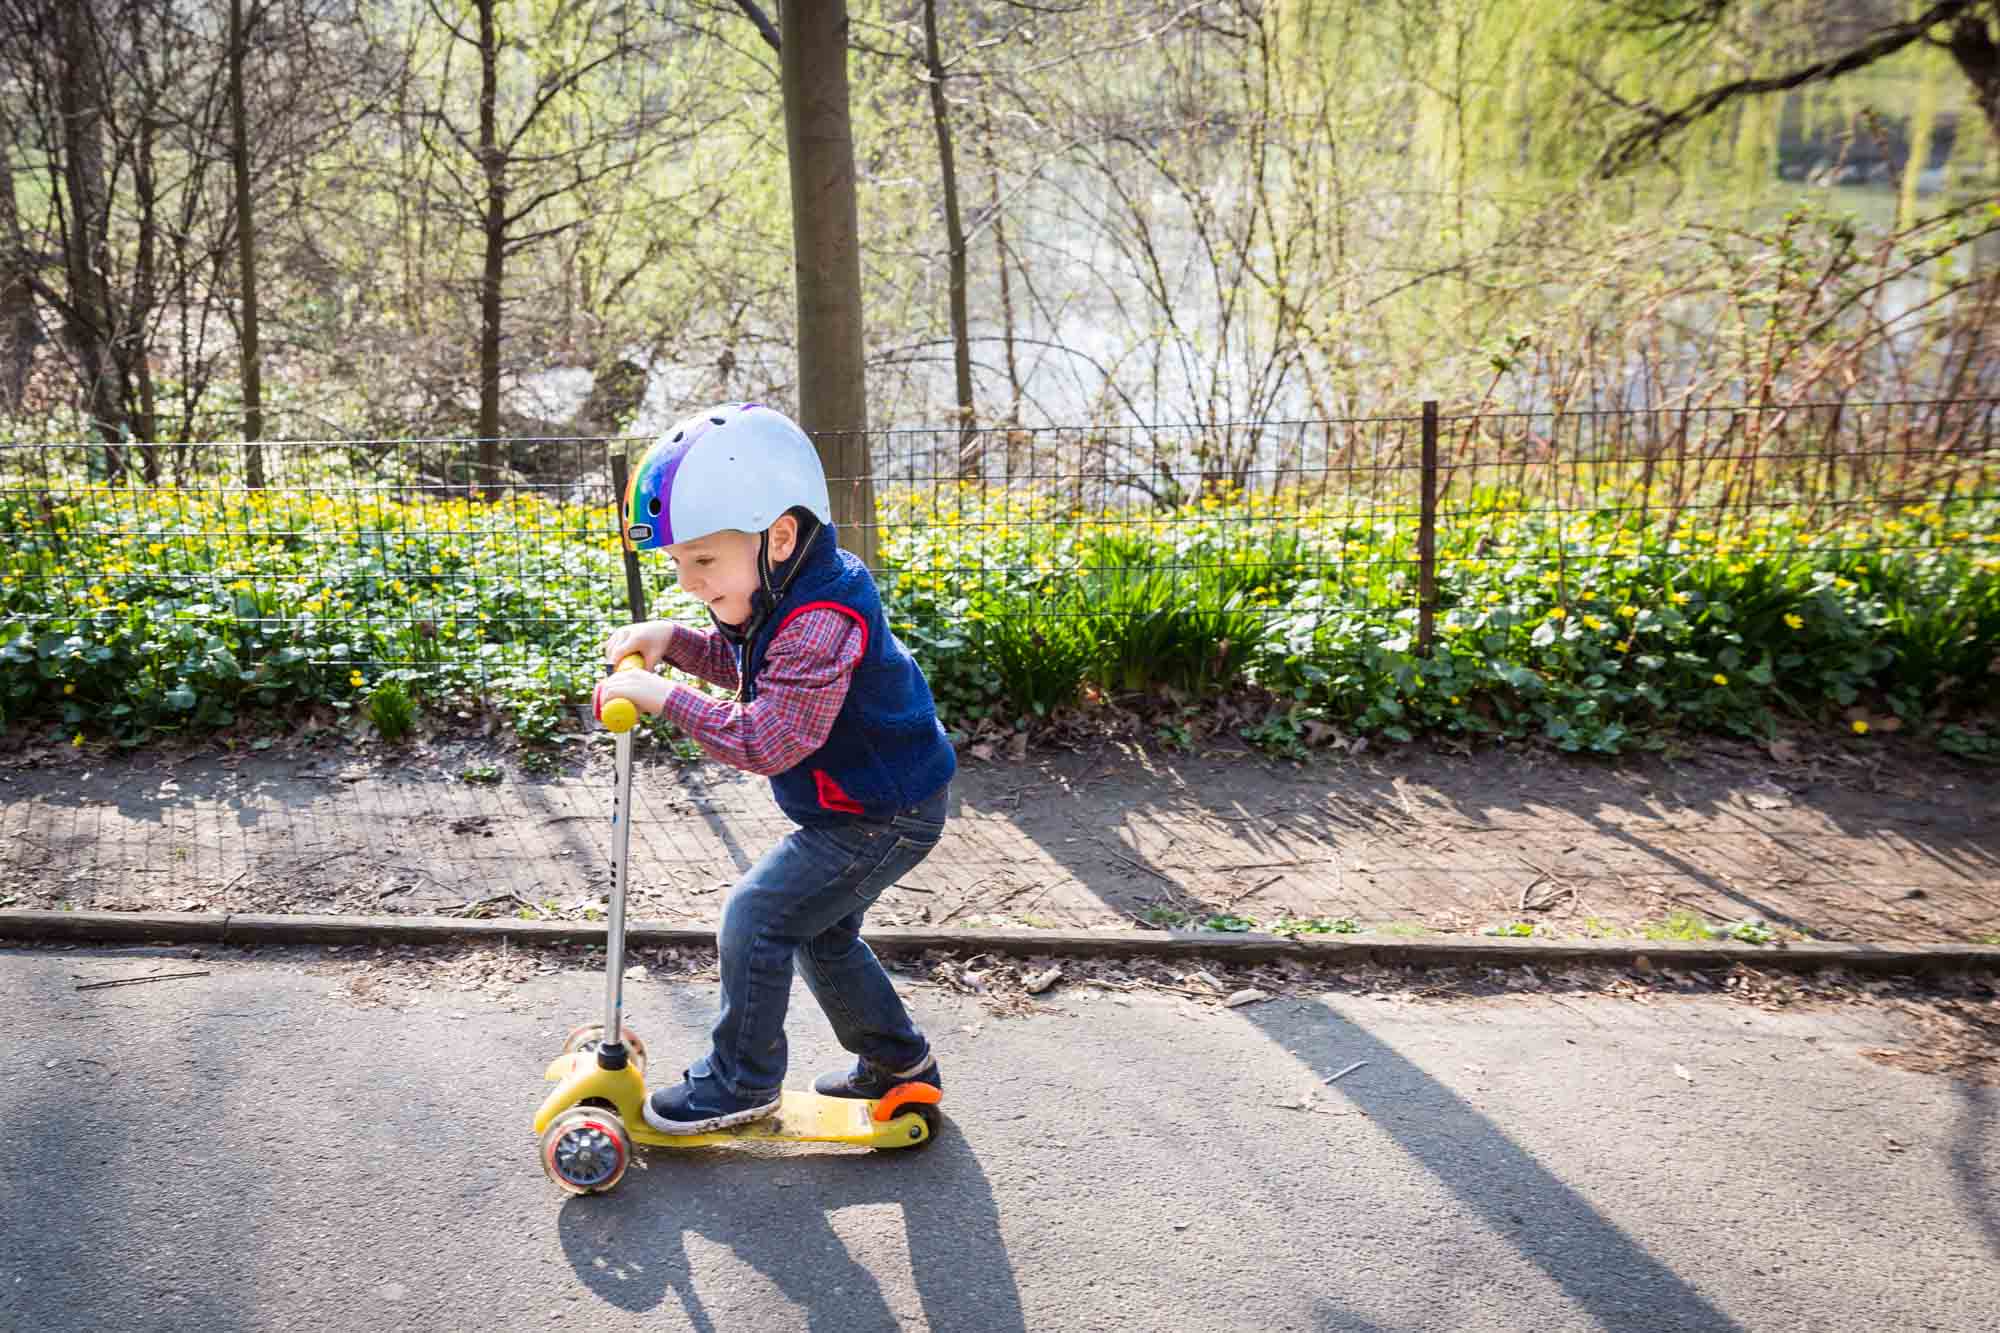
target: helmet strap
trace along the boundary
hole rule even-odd
[[[769,559],[769,529],[760,534],[758,562],[761,582],[764,590],[774,603],[783,597],[803,565],[807,555],[820,532],[821,525],[815,520],[808,531],[802,532],[793,552],[783,563],[785,567],[783,579],[773,587],[774,569]],[[799,525],[802,529],[807,526],[800,521]]]
[[[823,525],[815,521],[810,530],[804,533],[791,556],[785,561],[783,577],[774,583],[777,572],[770,559],[768,529],[761,533],[757,560],[760,586],[751,599],[752,608],[750,617],[741,625],[726,625],[711,613],[711,618],[728,640],[735,643],[745,643],[754,638],[784,596],[800,570]]]

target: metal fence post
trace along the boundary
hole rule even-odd
[[[620,536],[629,608],[633,623],[646,620],[645,598],[639,562],[636,553],[624,545],[623,526],[625,519],[622,508],[629,478],[629,461],[622,441],[613,441],[609,449],[610,470],[613,489],[611,504],[617,519],[615,526]]]
[[[1420,522],[1418,540],[1419,584],[1418,654],[1427,658],[1432,650],[1436,602],[1436,536],[1438,465],[1439,405],[1436,400],[1425,400],[1422,405],[1422,441],[1420,487]]]

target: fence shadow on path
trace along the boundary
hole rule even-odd
[[[1137,915],[1149,900],[1267,918],[1280,906],[1371,921],[1462,915],[1461,929],[1522,917],[1576,930],[1591,915],[1615,922],[1660,917],[1689,906],[1722,923],[1752,917],[1830,938],[1967,939],[2000,924],[2000,829],[1975,814],[2000,791],[1985,775],[1955,770],[1953,791],[1870,792],[1811,775],[1793,777],[1741,755],[1671,764],[1642,758],[1631,763],[1498,752],[1466,758],[1414,753],[1286,766],[1255,758],[1159,757],[1156,773],[1122,761],[1107,771],[1089,757],[1055,758],[1008,779],[998,766],[976,766],[959,780],[967,799],[987,804],[1003,783],[1062,784],[1065,798],[1022,809],[1008,820],[1039,856],[1068,872],[1097,905]],[[1237,860],[1253,871],[1229,902],[1183,897],[1191,880]],[[1290,867],[1281,884],[1260,892],[1255,880]],[[1524,895],[1555,910],[1522,913]],[[957,853],[949,830],[939,860]]]

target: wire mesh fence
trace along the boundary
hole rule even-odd
[[[1334,689],[1312,675],[1332,636],[1422,661],[1455,636],[1483,636],[1493,657],[1600,639],[1605,654],[1640,651],[1647,622],[1689,602],[1802,621],[1806,601],[1862,578],[1928,572],[1897,595],[1945,589],[1938,572],[1991,582],[2000,552],[2000,399],[1515,414],[1444,414],[1432,403],[1404,417],[1144,427],[876,432],[865,439],[873,522],[848,527],[869,548],[896,627],[928,666],[946,707],[1050,709],[1085,689],[1202,691],[1250,678],[1274,687]],[[622,467],[648,440],[604,439],[299,441],[158,446],[29,441],[0,444],[0,667],[6,715],[128,727],[218,725],[247,707],[298,700],[347,705],[391,683],[439,699],[500,696],[531,729],[549,730],[594,674],[604,630],[634,614],[699,615],[650,559],[633,580],[617,543]],[[1968,663],[1989,631],[1976,616],[1954,632]]]

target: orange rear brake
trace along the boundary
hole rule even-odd
[[[878,1122],[888,1122],[908,1103],[936,1104],[941,1101],[941,1090],[926,1083],[910,1082],[893,1087],[874,1103],[872,1118]]]

